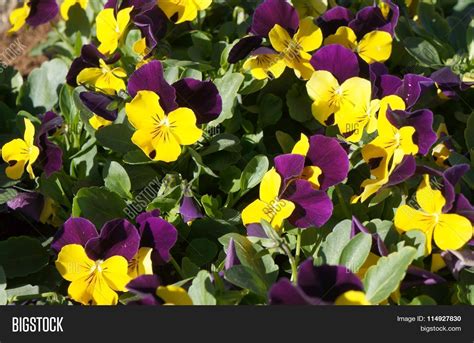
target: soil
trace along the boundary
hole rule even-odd
[[[8,26],[5,30],[0,32],[0,68],[3,63],[14,67],[21,72],[21,74],[25,76],[29,74],[31,70],[39,66],[48,59],[46,56],[30,56],[30,51],[40,43],[47,39],[47,35],[50,29],[50,24],[45,24],[35,28],[24,27],[18,32],[14,34],[7,34]]]

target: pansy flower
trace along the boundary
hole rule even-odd
[[[97,92],[81,92],[79,95],[80,98],[85,107],[91,111],[93,115],[89,120],[89,122],[93,128],[97,130],[102,127],[110,125],[117,119],[118,113],[118,108],[111,109],[115,100],[113,97]]]
[[[8,208],[14,211],[16,211],[40,223],[52,225],[56,227],[61,224],[60,218],[57,215],[57,209],[58,205],[50,198],[44,197],[41,193],[33,192],[22,192],[7,202]]]
[[[5,144],[1,149],[2,159],[9,164],[5,171],[7,176],[11,179],[17,180],[21,178],[24,172],[25,167],[31,179],[35,178],[32,166],[37,159],[40,153],[40,149],[34,145],[35,128],[31,121],[25,117],[24,120],[25,130],[23,139],[17,138]]]
[[[8,32],[11,33],[16,32],[22,28],[26,24],[30,26],[35,27],[48,22],[52,20],[57,14],[59,10],[56,0],[30,0],[24,2],[23,6],[12,11],[9,18],[10,23],[12,26]]]
[[[110,221],[104,224],[99,235],[93,224],[84,218],[70,218],[58,232],[55,236],[51,246],[58,254],[56,265],[59,272],[64,279],[71,282],[68,289],[69,296],[74,300],[85,305],[89,304],[100,305],[115,305],[118,301],[117,291],[125,291],[125,286],[130,280],[128,273],[129,263],[138,251],[140,239],[137,229],[128,221],[120,219]]]
[[[249,70],[254,78],[258,80],[263,80],[269,78],[278,78],[282,75],[286,68],[286,65],[280,54],[274,50],[266,47],[262,47],[257,49],[252,52],[250,57],[246,60],[243,66],[244,70]]]
[[[335,33],[339,27],[344,26],[348,26],[350,22],[354,19],[354,15],[348,8],[341,6],[335,6],[327,11],[317,18],[317,24],[321,29],[325,38]]]
[[[305,165],[301,177],[309,181],[315,189],[327,190],[330,187],[338,184],[346,179],[349,171],[349,160],[346,152],[337,139],[331,137],[327,137],[323,135],[314,135],[309,138],[305,135],[301,133],[301,139],[293,146],[292,154],[298,154],[305,157]]]
[[[309,259],[300,264],[296,285],[292,284],[287,278],[282,278],[272,286],[269,292],[269,301],[271,305],[370,305],[365,295],[363,285],[359,278],[344,266],[333,266],[327,265],[317,266],[313,266],[313,260]]]
[[[366,34],[359,40],[353,30],[349,27],[339,27],[335,34],[331,35],[324,40],[324,45],[333,44],[339,44],[356,52],[363,60],[369,64],[377,62],[385,62],[390,57],[392,49],[392,37],[389,33],[382,31],[373,31]]]
[[[191,225],[194,220],[205,217],[204,216],[201,209],[198,203],[193,196],[185,193],[182,198],[179,210],[179,212],[183,220],[187,225]]]
[[[69,11],[74,5],[79,4],[80,7],[84,10],[86,10],[88,3],[89,0],[64,0],[60,7],[60,11],[61,15],[64,20],[69,20]]]
[[[261,220],[266,220],[278,231],[281,227],[286,218],[291,224],[300,228],[307,228],[312,226],[319,227],[325,224],[332,214],[333,208],[332,202],[324,191],[315,189],[311,183],[302,177],[305,165],[305,157],[298,154],[287,154],[275,157],[275,167],[270,170],[263,178],[260,186],[260,198],[249,205],[242,212],[242,220],[244,225],[248,226],[252,224],[260,224]]]
[[[186,291],[181,287],[173,285],[162,286],[157,275],[143,275],[131,281],[126,286],[129,291],[137,296],[140,299],[127,303],[131,305],[146,305],[150,306],[167,305],[177,305],[186,306],[193,305],[192,300]]]
[[[294,69],[296,75],[307,81],[313,72],[314,71],[310,63],[311,56],[308,52],[314,51],[321,46],[322,40],[322,32],[314,23],[313,18],[309,17],[300,21],[300,24],[297,32],[292,37],[286,29],[278,24],[275,25],[269,33],[269,39],[273,48],[277,51],[287,67]]]
[[[377,5],[374,1],[374,5],[362,8],[356,15],[354,19],[350,21],[349,26],[356,34],[360,38],[370,32],[377,31],[375,30],[388,32],[392,36],[394,36],[399,16],[399,8],[390,0],[380,0]]]
[[[99,67],[95,68],[85,68],[78,74],[77,79],[77,83],[89,86],[92,86],[96,89],[104,93],[109,94],[114,94],[126,89],[125,83],[123,79],[127,77],[127,75],[124,69],[119,67],[114,68],[110,68],[103,59],[99,59]]]
[[[400,231],[420,230],[426,235],[426,252],[430,255],[432,248],[432,239],[441,250],[456,250],[460,248],[470,241],[473,235],[473,227],[470,221],[466,218],[460,215],[452,213],[444,213],[442,208],[446,205],[446,200],[441,191],[432,188],[430,181],[429,175],[426,174],[416,193],[416,200],[421,209],[417,210],[407,205],[400,206],[396,211],[394,220],[395,226]]]
[[[177,24],[179,24],[188,21],[192,21],[197,18],[198,12],[205,10],[212,4],[212,0],[158,0],[158,5],[161,9],[167,16],[171,20]]]
[[[433,147],[432,151],[432,155],[434,159],[436,164],[441,167],[447,167],[447,162],[453,148],[449,135],[446,124],[441,122],[436,133],[439,143]]]
[[[101,53],[109,55],[116,51],[120,42],[124,36],[126,29],[130,22],[130,14],[134,7],[132,7],[121,9],[116,15],[113,8],[107,8],[101,11],[96,17],[97,37],[100,43],[101,43],[98,48]]]
[[[340,84],[336,77],[328,71],[324,70],[317,70],[312,75],[306,86],[308,94],[313,101],[312,108],[313,115],[322,125],[331,125],[338,122],[339,118],[350,114],[357,103],[370,103],[371,99],[371,85],[369,81],[359,77],[351,77]]]

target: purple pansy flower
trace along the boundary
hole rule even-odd
[[[385,4],[389,6],[389,10],[385,17],[380,7],[375,5],[362,8],[356,15],[356,17],[349,23],[349,27],[354,31],[359,39],[363,37],[366,34],[375,30],[388,32],[393,36],[398,22],[399,14],[399,8],[390,0],[384,0]]]
[[[395,94],[401,97],[405,102],[407,109],[409,109],[416,105],[423,95],[429,91],[434,89],[434,83],[432,79],[420,75],[412,74],[406,74],[403,79],[402,83],[398,89]]]
[[[193,196],[189,196],[185,194],[182,199],[180,207],[179,212],[184,222],[189,224],[191,223],[196,219],[203,218],[204,216],[200,207],[196,200],[195,200]]]
[[[156,289],[160,286],[160,281],[158,275],[141,275],[128,283],[126,287],[128,290],[138,296],[141,299],[127,303],[131,305],[136,305],[155,306],[163,304],[163,301],[157,297],[156,293]]]
[[[27,19],[26,17],[26,23],[31,26],[34,27],[44,24],[52,20],[58,14],[59,10],[58,4],[57,4],[56,0],[31,0],[27,3],[30,9]]]
[[[444,278],[436,274],[415,266],[410,266],[407,270],[406,276],[403,280],[400,285],[400,290],[403,291],[410,288],[418,286],[431,286],[439,284],[446,282]]]
[[[353,19],[354,16],[350,10],[341,6],[337,6],[327,11],[321,16],[317,20],[317,25],[321,28],[324,38],[335,33],[339,27],[344,26],[348,26],[349,22]]]
[[[135,25],[140,29],[143,38],[145,38],[148,51],[147,55],[143,58],[148,58],[152,55],[153,51],[158,45],[158,41],[165,37],[167,31],[168,19],[165,14],[157,5],[152,8],[133,16],[133,21]]]
[[[455,98],[458,96],[457,93],[459,91],[463,91],[470,88],[474,83],[474,82],[463,82],[458,75],[454,74],[450,67],[444,67],[431,74],[430,79],[434,81],[443,94],[445,96],[449,98]]]
[[[83,46],[81,50],[81,54],[78,58],[74,59],[72,63],[68,73],[66,77],[67,84],[73,87],[77,87],[77,77],[83,69],[88,68],[100,68],[100,59],[104,60],[108,64],[114,64],[120,59],[121,55],[117,53],[108,58],[99,51],[96,46],[92,44],[88,44]]]
[[[218,117],[222,110],[222,100],[216,86],[210,81],[201,81],[190,78],[183,79],[172,85],[168,84],[164,77],[163,68],[161,62],[157,61],[152,61],[138,69],[129,77],[128,90],[129,94],[134,98],[140,90],[147,90],[152,91],[159,95],[160,99],[160,104],[166,113],[168,113],[180,107],[186,107],[192,109],[196,117],[198,123],[206,123]]]
[[[110,105],[114,102],[114,98],[110,96],[97,92],[89,91],[81,92],[79,96],[82,102],[92,113],[101,117],[109,121],[116,121],[118,114],[118,109],[109,109]]]
[[[41,119],[41,125],[35,138],[35,143],[40,149],[40,158],[46,176],[48,177],[55,172],[61,170],[62,166],[62,159],[63,153],[60,147],[49,140],[49,136],[53,135],[63,124],[63,118],[55,113],[51,111],[44,114]]]
[[[326,265],[315,267],[311,258],[300,264],[297,285],[292,284],[287,278],[282,278],[276,283],[272,287],[269,292],[269,300],[271,305],[329,305],[334,303],[339,296],[349,291],[363,291],[363,285],[359,278],[344,266],[334,266]]]

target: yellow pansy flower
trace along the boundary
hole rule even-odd
[[[374,31],[367,33],[358,43],[357,37],[353,30],[346,26],[344,26],[337,29],[336,33],[327,37],[324,42],[325,45],[332,44],[339,44],[354,51],[365,61],[370,64],[376,62],[384,62],[389,59],[392,49],[392,36],[388,33],[384,31]]]
[[[337,115],[333,122],[338,122],[340,117],[350,116],[354,107],[360,103],[370,103],[371,95],[371,85],[369,81],[359,77],[354,77],[347,80],[340,85],[338,81],[329,71],[320,70],[314,72],[311,77],[306,86],[308,94],[313,101],[312,108],[313,115],[321,124],[326,125],[333,123],[328,121],[331,114]]]
[[[69,20],[69,12],[70,8],[77,4],[79,4],[82,9],[84,10],[86,9],[88,4],[88,0],[64,0],[60,7],[60,11],[61,15],[64,20]]]
[[[295,208],[295,205],[290,201],[279,198],[282,180],[280,175],[276,172],[275,168],[271,168],[264,176],[261,182],[259,192],[260,190],[260,199],[256,200],[247,206],[242,212],[242,220],[244,225],[259,223],[263,220],[269,222],[277,231],[281,228],[283,221],[291,215]]]
[[[68,289],[69,296],[74,300],[85,305],[91,304],[96,305],[116,305],[118,301],[118,296],[116,291],[125,291],[125,285],[131,280],[127,273],[128,269],[128,262],[123,256],[112,256],[104,261],[102,260],[93,261],[87,255],[83,247],[77,244],[71,244],[63,247],[59,253],[56,263],[56,267],[63,278],[71,282]]]
[[[284,61],[279,54],[259,54],[251,57],[247,59],[243,66],[244,70],[249,70],[254,78],[259,80],[263,80],[269,78],[279,78],[283,73],[286,67],[286,65]]]
[[[466,244],[473,237],[473,228],[471,222],[466,218],[460,215],[452,213],[443,213],[442,210],[446,202],[441,191],[432,189],[430,182],[429,175],[424,175],[423,180],[416,193],[416,199],[419,206],[420,210],[415,209],[407,205],[403,205],[398,208],[395,214],[394,222],[397,229],[403,232],[414,230],[420,230],[426,235],[426,251],[429,255],[432,250],[432,239],[441,250],[457,250]]]
[[[197,18],[198,12],[206,9],[212,4],[212,0],[159,0],[157,4],[170,20],[174,20],[176,24],[179,24],[188,21],[192,21]]]
[[[114,8],[108,8],[101,11],[96,18],[96,22],[97,38],[101,44],[98,48],[101,53],[106,54],[112,54],[118,48],[120,40],[123,38],[127,27],[130,21],[130,14],[134,7],[130,7],[120,10],[115,17]]]
[[[37,159],[40,153],[40,151],[38,147],[34,145],[35,127],[29,119],[24,118],[25,131],[23,139],[15,139],[5,144],[1,150],[3,160],[10,165],[6,168],[6,175],[11,179],[17,180],[21,178],[24,172],[26,165],[26,169],[31,179],[35,178],[32,165]]]
[[[77,79],[77,84],[83,84],[92,86],[101,91],[107,94],[114,94],[126,89],[125,81],[122,79],[128,77],[124,69],[119,67],[115,68],[111,68],[107,65],[103,59],[100,59],[100,68],[85,68],[78,74]]]
[[[132,142],[138,146],[147,156],[156,161],[172,162],[177,160],[181,152],[181,145],[190,145],[195,143],[202,137],[202,131],[196,125],[196,117],[193,111],[187,108],[179,108],[167,114],[166,115],[159,103],[159,96],[155,93],[151,91],[139,91],[131,103],[126,104],[126,113],[130,122],[137,130],[132,137]]]
[[[376,99],[367,101],[367,99],[363,99],[366,101],[361,101],[356,103],[352,110],[345,113],[337,118],[337,124],[341,133],[348,142],[359,142],[361,139],[365,128],[368,134],[374,133],[377,129],[377,116],[380,106],[380,100]]]
[[[300,27],[294,36],[290,37],[289,33],[282,27],[280,25],[276,24],[269,33],[269,37],[271,44],[275,50],[279,52],[286,66],[293,69],[298,77],[308,80],[311,76],[314,70],[310,63],[311,56],[308,52],[314,51],[321,46],[322,40],[322,33],[320,28],[314,24],[313,18],[309,17],[304,19],[300,22]]]

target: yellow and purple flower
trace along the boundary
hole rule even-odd
[[[26,24],[32,27],[35,27],[46,23],[52,20],[57,14],[59,10],[56,0],[30,0],[24,2],[23,6],[12,11],[9,18],[10,23],[12,26],[8,32],[13,33],[18,31]]]

